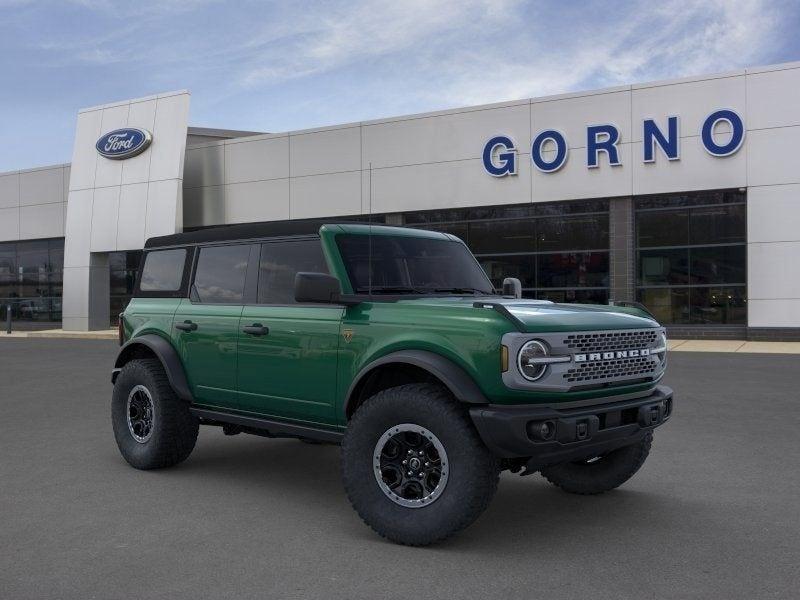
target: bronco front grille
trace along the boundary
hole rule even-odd
[[[634,378],[644,378],[654,376],[658,365],[657,361],[649,357],[643,357],[625,358],[604,360],[585,363],[569,369],[563,374],[563,378],[569,383],[584,382],[598,382],[612,380],[618,380]]]
[[[574,334],[566,336],[562,344],[576,353],[588,353],[631,349],[648,348],[656,342],[658,334],[656,330],[648,329],[644,330],[623,330],[611,332]]]

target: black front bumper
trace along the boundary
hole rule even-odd
[[[510,406],[490,405],[470,409],[470,415],[484,443],[497,456],[503,458],[529,458],[528,470],[533,470],[549,465],[596,456],[639,441],[649,431],[667,421],[672,413],[672,389],[658,385],[650,395],[640,398],[561,410],[556,406],[514,405]]]

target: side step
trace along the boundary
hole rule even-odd
[[[336,443],[340,443],[345,434],[338,431],[282,421],[252,416],[248,416],[192,407],[189,411],[195,416],[212,424],[230,424],[240,426],[243,431],[271,437],[284,437],[303,438]]]

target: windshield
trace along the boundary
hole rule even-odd
[[[383,235],[367,236],[369,235],[337,235],[337,243],[355,293],[416,294],[443,293],[462,294],[493,294],[494,290],[490,281],[471,253],[461,242],[444,239]]]

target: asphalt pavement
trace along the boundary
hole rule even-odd
[[[117,451],[110,425],[110,371],[116,349],[114,342],[52,339],[0,339],[0,598],[117,599],[318,598],[322,599],[449,598],[736,599],[797,598],[800,569],[800,398],[794,378],[800,375],[800,357],[789,355],[671,353],[667,382],[676,392],[673,419],[656,433],[652,453],[641,471],[622,488],[597,498],[564,494],[538,476],[503,475],[494,503],[474,525],[442,545],[422,549],[396,546],[374,535],[350,508],[339,479],[339,448],[241,435],[227,438],[217,428],[202,428],[195,452],[182,466],[144,473],[128,467]]]

